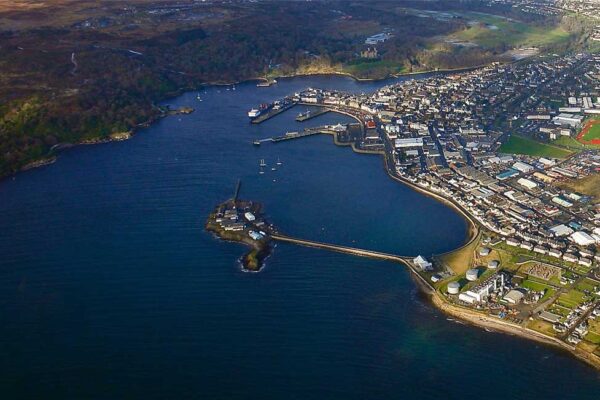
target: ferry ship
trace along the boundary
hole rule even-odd
[[[253,108],[248,113],[248,117],[251,118],[255,118],[261,115],[261,110]]]
[[[251,119],[257,118],[258,117],[265,112],[272,108],[272,105],[266,104],[261,104],[258,108],[254,108],[249,111],[247,116]]]

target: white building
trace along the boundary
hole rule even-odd
[[[413,262],[423,271],[428,271],[432,269],[432,263],[427,260],[422,256],[420,255],[413,259]]]
[[[475,299],[476,302],[480,302],[484,300],[492,293],[498,290],[504,290],[504,275],[501,273],[493,275],[480,284],[475,286],[466,292],[465,294]]]
[[[520,178],[517,182],[522,186],[523,186],[529,189],[533,189],[538,186],[534,181],[524,178]]]
[[[403,138],[401,139],[396,139],[395,142],[395,147],[398,148],[422,147],[423,147],[423,139],[421,138]]]
[[[583,119],[583,116],[579,115],[575,115],[566,113],[561,113],[553,119],[553,122],[558,125],[574,127],[576,127],[580,125]]]
[[[519,304],[522,300],[524,298],[524,294],[521,291],[512,289],[502,298],[506,301],[511,304]]]
[[[549,229],[556,237],[566,236],[570,235],[574,232],[573,229],[563,224],[561,224],[553,227]]]
[[[571,237],[572,240],[579,245],[583,246],[587,246],[595,243],[595,241],[593,237],[586,233],[581,231],[579,231],[572,234]]]
[[[257,232],[251,230],[250,232],[249,230],[249,236],[254,240],[259,240],[263,238],[263,235],[261,233]]]
[[[524,173],[528,173],[532,171],[533,171],[534,168],[530,165],[520,161],[518,161],[513,164],[512,168]]]

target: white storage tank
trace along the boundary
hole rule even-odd
[[[460,289],[460,285],[458,282],[454,281],[452,282],[450,282],[447,287],[447,290],[449,294],[458,294]]]
[[[466,273],[466,279],[469,281],[474,281],[478,279],[478,272],[480,272],[476,269],[469,269]]]

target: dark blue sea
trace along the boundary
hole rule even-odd
[[[244,246],[219,241],[203,230],[204,219],[216,204],[232,196],[238,179],[242,180],[241,198],[263,202],[267,216],[284,234],[405,255],[429,255],[453,249],[465,241],[467,225],[452,209],[392,181],[385,173],[380,157],[354,154],[349,148],[336,147],[327,135],[255,147],[251,141],[303,128],[293,119],[303,108],[295,108],[261,125],[250,125],[246,113],[252,107],[310,86],[369,93],[384,83],[359,83],[341,76],[286,79],[267,89],[249,83],[237,85],[235,91],[216,87],[193,93],[166,102],[173,106],[195,106],[194,114],[168,117],[126,141],[64,150],[56,164],[19,174],[0,183],[0,395],[2,399],[491,399],[599,399],[600,373],[564,353],[529,341],[450,322],[420,294],[406,269],[402,265],[284,244],[278,245],[261,273],[242,273],[238,260],[245,250]],[[308,126],[350,121],[349,117],[328,114],[304,123]],[[264,175],[258,175],[261,157],[270,165]],[[284,163],[274,172],[270,168],[279,158]]]

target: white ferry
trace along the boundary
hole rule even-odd
[[[251,118],[255,118],[259,116],[262,112],[261,110],[253,108],[248,113],[248,117]]]

